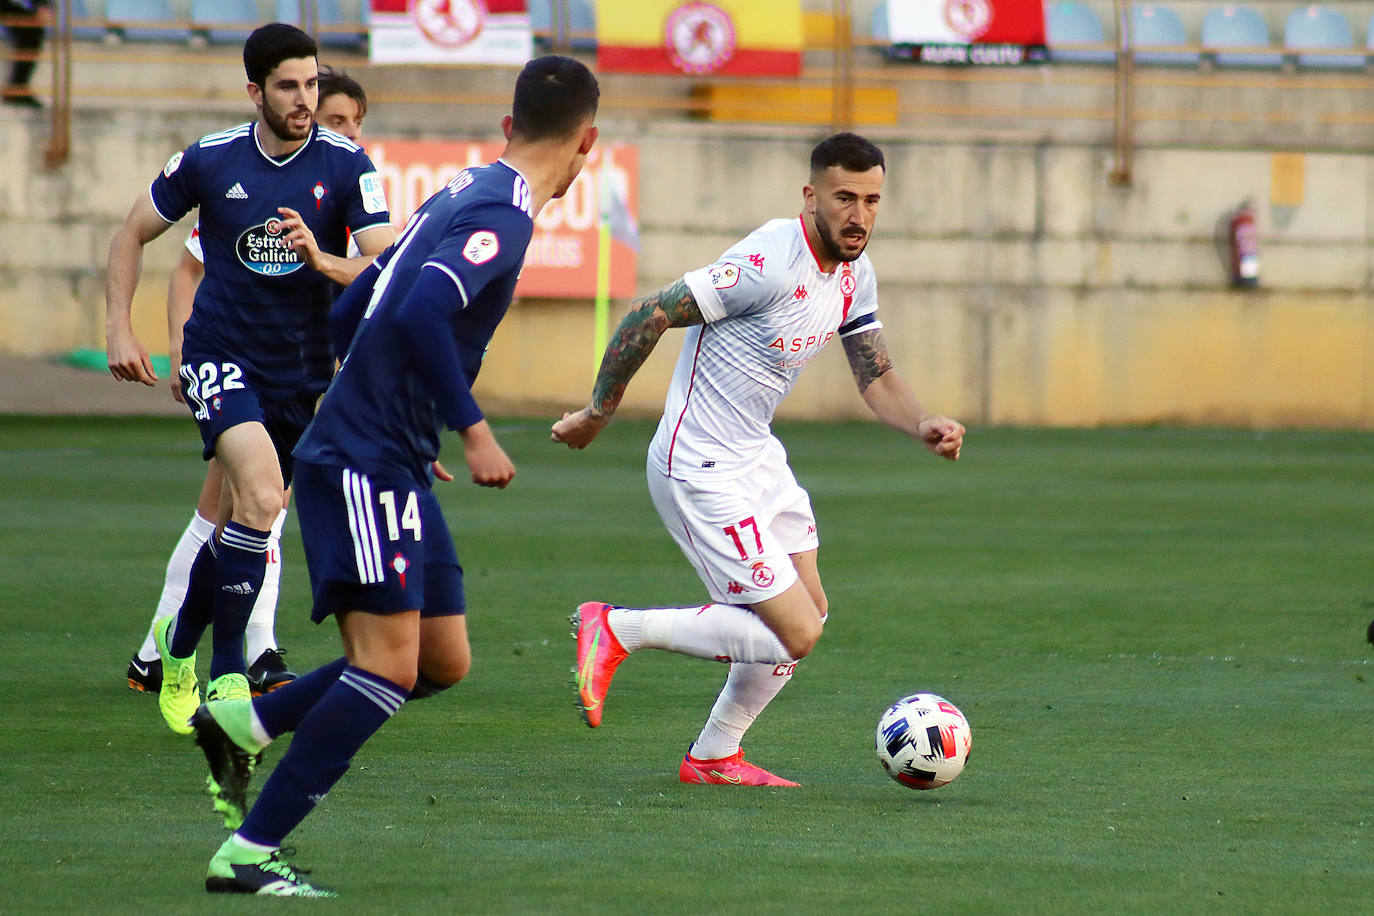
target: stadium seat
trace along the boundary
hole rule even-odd
[[[567,0],[568,29],[571,36],[569,44],[572,50],[588,52],[596,50],[596,22],[591,0]]]
[[[71,0],[72,34],[74,40],[85,41],[103,41],[108,33],[103,25],[93,24],[103,21],[102,10],[96,9],[97,3],[89,3],[85,0]]]
[[[361,20],[348,17],[344,14],[339,0],[315,0],[318,19],[318,31],[317,40],[321,46],[355,49],[367,42],[367,15],[369,7],[368,0],[361,0]],[[300,0],[276,0],[276,20],[304,27]]]
[[[552,46],[553,31],[552,12],[552,4],[555,0],[528,0],[527,7],[530,17],[531,29],[534,34],[534,43],[536,50],[540,53],[546,53]]]
[[[1280,52],[1217,50],[1227,48],[1258,48],[1270,45],[1268,28],[1262,16],[1253,9],[1237,4],[1226,4],[1208,10],[1204,17],[1201,34],[1201,42],[1212,54],[1217,67],[1280,68],[1284,57]]]
[[[1047,38],[1050,60],[1057,62],[1086,63],[1113,63],[1116,57],[1114,49],[1066,48],[1060,45],[1076,45],[1105,44],[1106,40],[1102,23],[1097,14],[1088,6],[1068,0],[1047,0],[1044,7]]]
[[[203,34],[211,44],[242,44],[256,26],[261,24],[261,18],[255,0],[191,0],[191,19],[195,30]]]
[[[1366,62],[1363,53],[1356,52],[1352,30],[1345,16],[1336,10],[1313,4],[1293,10],[1286,18],[1284,32],[1284,46],[1291,51],[1298,51],[1295,57],[1299,67],[1317,69],[1364,69]],[[1313,49],[1349,49],[1351,54],[1309,54],[1300,52]]]
[[[121,38],[131,41],[171,42],[187,42],[191,36],[190,28],[180,25],[169,0],[107,0],[105,19]]]
[[[1202,56],[1198,52],[1149,50],[1154,47],[1187,45],[1188,41],[1181,19],[1175,10],[1162,4],[1146,2],[1138,2],[1131,5],[1130,39],[1135,62],[1147,65],[1182,66],[1198,66]]]
[[[870,18],[868,31],[876,49],[886,57],[890,59],[894,57],[890,36],[887,0],[880,0],[873,10]]]

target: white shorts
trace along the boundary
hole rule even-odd
[[[712,601],[746,606],[781,594],[799,579],[789,555],[817,549],[819,542],[813,510],[807,492],[799,485],[784,459],[776,464],[765,463],[741,478],[705,483],[667,477],[651,465],[647,474],[650,493],[660,518],[705,585]]]

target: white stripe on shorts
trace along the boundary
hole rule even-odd
[[[365,476],[344,468],[342,486],[348,513],[349,525],[355,550],[355,558],[360,584],[377,584],[383,581],[381,554],[372,506],[370,482]]]

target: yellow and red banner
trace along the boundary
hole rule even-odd
[[[597,294],[598,247],[602,239],[603,193],[626,211],[619,218],[632,220],[637,213],[638,151],[634,145],[596,144],[584,167],[563,198],[552,200],[539,213],[515,295],[551,298],[593,299]],[[398,230],[419,206],[464,168],[494,161],[505,147],[502,143],[369,138],[364,145],[383,180],[390,211]],[[636,241],[620,231],[610,234],[609,296],[627,299],[635,294],[637,255]]]
[[[610,0],[597,0],[597,60],[600,71],[687,75],[768,76],[798,76],[801,70],[803,37],[801,0]]]

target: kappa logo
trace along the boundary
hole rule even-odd
[[[793,296],[792,295],[793,300],[801,300],[806,298],[808,294],[804,285],[798,285],[795,290]]]
[[[237,182],[225,192],[225,199],[245,200],[248,199],[248,195],[241,183]]]
[[[755,253],[748,256],[747,259],[751,265],[761,271],[763,269],[765,260],[764,255]]]
[[[733,595],[743,594],[745,587],[738,582],[732,580],[727,585],[727,593]]]

